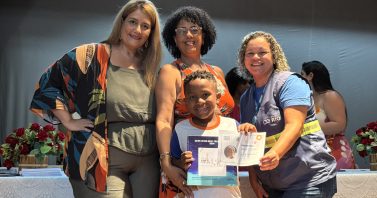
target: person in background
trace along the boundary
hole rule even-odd
[[[215,42],[216,37],[216,33],[214,25],[209,15],[200,8],[189,6],[179,8],[168,17],[163,28],[162,34],[165,46],[176,60],[171,63],[164,65],[159,72],[156,88],[157,114],[156,123],[156,130],[157,142],[160,154],[160,161],[163,172],[169,180],[187,195],[192,194],[191,189],[182,184],[185,179],[185,172],[171,163],[170,152],[170,142],[174,125],[180,120],[191,116],[184,102],[183,81],[190,73],[199,70],[204,70],[209,72],[214,75],[217,82],[217,94],[219,94],[218,105],[218,110],[221,115],[226,115],[230,113],[234,106],[234,102],[227,88],[224,78],[223,71],[218,67],[205,63],[202,59],[202,55],[204,55],[211,49]],[[163,185],[161,196],[167,197],[174,196],[174,192],[169,190],[165,191],[165,185]],[[165,177],[163,177],[161,182],[166,183]]]
[[[108,38],[103,43],[85,44],[74,48],[50,66],[42,76],[38,84],[31,103],[31,111],[51,122],[60,123],[67,129],[66,152],[64,169],[70,179],[75,197],[157,197],[160,171],[157,146],[155,138],[155,125],[156,107],[154,99],[155,75],[159,66],[161,58],[161,49],[159,19],[158,13],[153,3],[147,0],[131,0],[122,7],[115,18],[112,30]]]
[[[227,85],[230,93],[232,96],[235,103],[235,105],[232,112],[231,112],[229,116],[235,119],[239,122],[240,120],[240,114],[239,101],[241,96],[244,92],[244,91],[248,89],[250,85],[250,79],[245,78],[245,75],[242,75],[239,70],[238,67],[234,67],[226,74],[225,79]]]
[[[241,123],[248,122],[254,124],[258,131],[267,133],[264,156],[260,160],[259,165],[249,167],[249,180],[254,191],[258,197],[311,197],[326,198],[331,197],[337,192],[336,181],[336,161],[330,154],[330,150],[327,146],[325,136],[315,116],[315,106],[309,85],[300,75],[289,72],[289,67],[282,48],[271,34],[263,31],[248,33],[244,38],[239,49],[238,60],[241,69],[245,75],[251,75],[255,81],[241,97],[240,103],[241,117]]]
[[[319,121],[321,127],[326,136],[327,142],[331,149],[331,153],[335,158],[337,162],[337,170],[344,169],[355,169],[355,163],[352,150],[347,139],[344,134],[347,123],[347,112],[345,103],[341,94],[333,88],[328,70],[323,63],[313,60],[315,61],[306,62],[302,64],[302,68],[301,75],[308,80],[313,92],[316,109],[316,116]]]
[[[206,71],[196,71],[185,77],[184,84],[185,102],[188,110],[192,115],[192,117],[183,120],[176,124],[173,133],[171,141],[171,153],[174,164],[186,171],[188,170],[194,160],[192,151],[187,150],[187,140],[188,136],[219,136],[222,130],[232,131],[234,133],[238,133],[238,122],[231,118],[223,117],[216,113],[218,95],[216,86],[217,82],[212,74]],[[195,198],[213,197],[234,198],[241,198],[241,193],[238,186],[189,186],[192,190]],[[240,126],[240,130],[247,132],[254,130],[255,132],[255,127],[248,123],[246,123]],[[226,153],[228,157],[234,157],[235,151],[229,145],[228,148],[231,153]]]

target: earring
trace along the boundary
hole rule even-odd
[[[144,45],[144,48],[147,48],[149,43],[148,40],[147,40]]]

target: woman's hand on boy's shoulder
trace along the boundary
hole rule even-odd
[[[258,132],[257,131],[256,126],[250,123],[243,123],[238,126],[238,131],[241,133]]]

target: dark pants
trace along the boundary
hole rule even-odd
[[[273,189],[263,186],[264,188],[267,192],[270,198],[329,198],[333,197],[337,190],[336,177],[335,177],[325,182],[312,187],[305,188],[301,189],[289,190],[283,190],[285,191]]]

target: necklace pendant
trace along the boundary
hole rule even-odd
[[[256,114],[255,116],[253,116],[252,120],[252,124],[255,125],[257,120]]]

